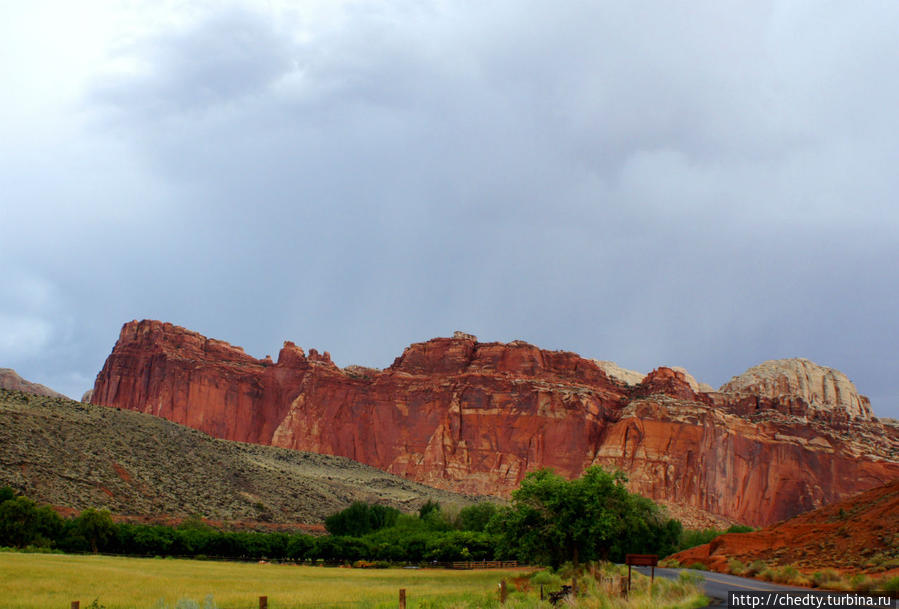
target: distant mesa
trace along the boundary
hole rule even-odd
[[[68,398],[64,395],[49,388],[41,384],[30,382],[24,379],[12,369],[8,368],[0,368],[0,388],[16,391],[20,391],[48,397]]]
[[[529,471],[545,467],[572,478],[592,464],[626,472],[631,490],[661,502],[692,526],[716,526],[737,522],[761,527],[899,478],[899,428],[879,422],[845,375],[804,360],[780,360],[755,367],[714,391],[681,368],[661,366],[645,375],[608,362],[586,359],[573,352],[544,350],[523,341],[483,342],[464,332],[409,345],[388,368],[337,367],[327,354],[286,342],[276,361],[251,357],[241,349],[170,324],[150,320],[127,322],[96,380],[90,402],[153,414],[225,439],[347,457],[402,477],[456,492],[508,496]]]

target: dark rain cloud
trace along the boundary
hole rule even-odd
[[[0,301],[0,315],[19,316],[35,347],[28,355],[2,354],[25,374],[68,391],[98,370],[123,321],[144,317],[162,318],[242,345],[255,355],[274,354],[283,339],[331,351],[337,362],[385,366],[410,342],[467,329],[485,340],[524,340],[646,370],[661,364],[682,365],[715,386],[766,358],[801,356],[844,370],[871,397],[878,414],[899,416],[896,373],[899,209],[895,174],[899,53],[890,24],[898,9],[884,5],[807,6],[773,3],[652,6],[603,4],[563,8],[517,3],[483,5],[348,5],[341,18],[317,29],[314,23],[231,7],[118,48],[132,71],[94,75],[81,107],[89,116],[81,141],[63,149],[39,173],[62,177],[54,186],[25,164],[18,201],[66,194],[65,232],[52,221],[59,204],[41,203],[52,239],[20,240],[13,259],[23,274],[46,283],[58,298],[57,310]],[[55,317],[72,320],[63,330]]]

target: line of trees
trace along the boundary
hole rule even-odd
[[[437,561],[517,560],[521,563],[554,565],[606,559],[620,562],[626,552],[666,555],[681,549],[684,532],[679,521],[666,518],[658,506],[644,497],[626,491],[624,475],[591,466],[579,479],[567,480],[547,469],[529,473],[506,507],[483,501],[451,515],[429,500],[416,514],[405,514],[388,507],[357,502],[325,519],[328,535],[316,537],[299,533],[240,531],[225,531],[210,527],[198,519],[190,519],[178,526],[115,523],[107,511],[87,509],[75,518],[63,519],[49,507],[41,506],[7,488],[0,490],[0,546],[34,546],[71,552],[96,552],[139,555],[213,556],[240,559],[355,561],[359,560],[419,563]]]

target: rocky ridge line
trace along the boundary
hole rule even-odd
[[[634,385],[617,379],[598,363],[569,352],[543,350],[524,342],[484,343],[465,333],[412,344],[386,370],[335,366],[329,355],[285,341],[277,360],[252,358],[240,349],[169,324],[136,320],[125,325],[93,388],[92,402],[152,413],[223,438],[348,457],[419,482],[472,494],[509,494],[530,470],[548,466],[571,478],[593,463],[626,471],[632,489],[694,516],[696,525],[736,521],[758,526],[774,522],[899,477],[899,432],[863,411],[811,403],[799,395],[704,390],[684,371],[661,367]]]

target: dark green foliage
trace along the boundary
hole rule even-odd
[[[713,529],[685,529],[680,535],[673,553],[708,543],[720,535],[727,533],[742,533],[751,532],[755,530],[751,527],[743,525],[732,525],[727,530]]]
[[[108,510],[97,510],[92,508],[88,508],[81,513],[74,521],[74,530],[75,534],[87,540],[93,553],[98,553],[101,549],[105,551],[111,539],[115,538],[115,525]]]
[[[313,558],[314,554],[310,551],[314,548],[314,542],[312,537],[307,535],[293,535],[289,538],[286,550],[286,558],[293,560],[303,560],[307,558]]]
[[[685,529],[682,533],[678,542],[678,551],[694,547],[708,543],[725,532],[718,529]]]
[[[325,519],[326,528],[330,534],[341,536],[361,536],[383,528],[393,526],[401,512],[393,508],[377,505],[369,505],[363,502],[355,502],[345,509]]]
[[[448,517],[436,502],[428,501],[417,514],[402,514],[393,508],[356,503],[326,520],[329,536],[314,538],[304,534],[270,533],[250,531],[223,531],[209,526],[196,517],[187,519],[177,527],[113,522],[107,511],[88,509],[75,518],[63,520],[48,507],[40,507],[28,498],[14,496],[0,503],[0,545],[40,545],[70,552],[102,552],[127,555],[219,557],[245,560],[274,559],[352,562],[358,560],[412,563],[517,559],[525,563],[589,560],[599,557],[618,559],[625,552],[669,553],[682,533],[678,522],[662,520],[653,502],[625,491],[623,476],[592,467],[579,480],[567,481],[546,470],[529,475],[515,494],[512,507],[501,509],[488,502],[463,508],[455,518]]]
[[[468,531],[484,531],[491,519],[495,516],[499,509],[496,504],[488,502],[482,502],[463,508],[459,513],[457,520],[457,524],[458,528]]]
[[[0,546],[7,546],[24,547],[30,545],[49,547],[53,539],[59,536],[63,528],[63,521],[51,508],[44,506],[39,506],[29,498],[22,496],[7,499],[0,504]]]
[[[424,519],[430,514],[435,513],[440,513],[440,504],[436,502],[429,499],[426,503],[421,506],[419,510],[419,518]]]
[[[8,500],[16,498],[16,493],[12,488],[8,486],[3,486],[5,487],[0,487],[0,504]]]
[[[504,551],[524,562],[535,562],[557,566],[567,561],[574,562],[607,559],[621,561],[626,552],[666,553],[673,547],[680,532],[679,522],[663,519],[659,509],[653,502],[641,496],[629,493],[625,486],[626,478],[623,473],[609,473],[598,467],[589,467],[580,478],[568,481],[550,470],[541,470],[528,474],[513,494],[512,505],[495,515],[488,529],[500,534]]]

